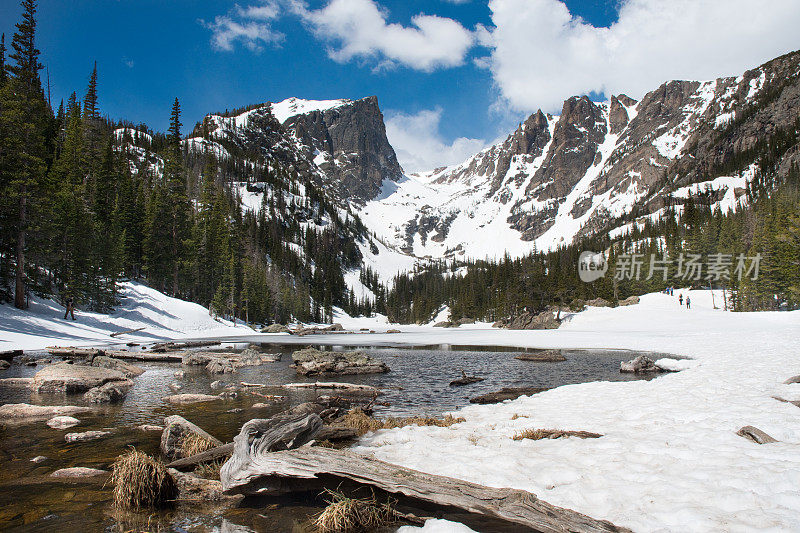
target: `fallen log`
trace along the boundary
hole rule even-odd
[[[212,341],[192,341],[176,342],[172,341],[154,344],[150,349],[151,352],[161,352],[185,349],[190,348],[213,346],[221,344],[221,341]]]
[[[141,331],[145,329],[145,327],[139,327],[141,328],[136,328],[112,333],[111,332],[110,337],[116,337],[122,335],[136,332]]]
[[[222,458],[228,458],[233,452],[234,443],[228,443],[189,457],[178,459],[166,465],[168,468],[172,468],[184,472],[192,470],[197,466],[215,461]]]
[[[508,400],[512,400],[522,396],[528,396],[548,390],[547,388],[533,387],[504,387],[498,391],[477,396],[470,399],[470,403],[479,404],[488,404],[499,403]]]
[[[311,383],[291,383],[282,385],[283,388],[292,389],[304,388],[319,389],[344,390],[351,392],[357,392],[376,395],[381,392],[376,388],[371,386],[337,382],[313,382]]]
[[[121,351],[106,352],[108,356],[120,359],[140,361],[161,362],[181,362],[186,352],[171,352],[157,353],[145,352]]]
[[[83,357],[92,358],[99,355],[105,355],[105,351],[95,348],[86,348],[64,347],[47,347],[46,351],[54,356],[65,357]]]
[[[483,381],[485,378],[474,376],[467,376],[465,372],[462,369],[462,377],[454,380],[449,383],[450,386],[462,386],[471,384]]]
[[[429,474],[387,463],[349,451],[317,447],[306,447],[295,450],[266,453],[260,450],[257,441],[245,446],[240,444],[248,441],[240,435],[235,438],[236,445],[234,455],[221,469],[221,480],[226,493],[279,495],[324,484],[335,487],[344,481],[350,481],[425,504],[469,513],[477,518],[497,520],[517,529],[524,528],[545,533],[588,532],[630,532],[607,521],[598,520],[569,509],[557,507],[539,499],[534,494],[517,489],[487,487],[457,479]]]

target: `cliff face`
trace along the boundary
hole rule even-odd
[[[297,140],[309,159],[314,160],[327,178],[327,183],[333,187],[341,199],[362,203],[377,196],[384,180],[398,181],[404,174],[398,162],[394,150],[387,139],[383,117],[378,105],[377,97],[373,96],[328,109],[312,111],[287,118],[282,127]]]
[[[549,249],[595,231],[612,230],[616,219],[634,210],[658,218],[666,205],[681,205],[689,194],[703,193],[714,207],[731,210],[743,197],[748,182],[753,179],[762,155],[773,161],[777,177],[785,176],[793,165],[800,164],[800,146],[783,146],[800,125],[800,51],[777,58],[740,76],[704,81],[668,81],[637,101],[625,95],[612,95],[607,102],[594,102],[584,96],[567,99],[558,118],[535,112],[507,139],[476,154],[462,164],[412,176],[412,184],[401,184],[390,196],[364,206],[364,219],[377,221],[371,229],[408,252],[420,256],[465,256],[477,258],[525,254],[535,249]],[[384,226],[376,225],[390,212],[403,214],[405,221],[394,220]]]

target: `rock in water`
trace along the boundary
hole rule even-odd
[[[546,350],[542,351],[521,353],[514,358],[523,361],[546,362],[561,362],[566,361],[566,358],[562,355],[560,350]]]
[[[235,368],[232,362],[226,359],[220,358],[212,358],[206,366],[207,371],[213,374],[220,374],[231,373],[235,371]]]
[[[187,352],[182,358],[182,365],[191,366],[199,366],[206,365],[214,358],[207,353],[199,352]]]
[[[345,352],[325,352],[312,348],[307,348],[293,353],[292,357],[295,364],[297,373],[303,375],[318,375],[322,374],[331,375],[384,373],[389,371],[388,366],[383,362],[361,351]]]
[[[110,382],[127,380],[126,375],[117,370],[67,363],[63,362],[49,365],[38,371],[34,377],[33,389],[39,393],[82,393]]]
[[[223,443],[196,425],[182,417],[177,415],[164,418],[165,427],[162,433],[160,446],[163,454],[169,461],[183,457],[182,448],[182,443],[188,436],[195,435],[208,441],[214,446],[221,446]]]
[[[112,433],[109,431],[86,431],[88,432],[76,433],[66,433],[65,438],[66,442],[83,442],[87,441],[96,440],[107,436]]]
[[[69,468],[65,468],[57,470],[50,474],[51,477],[60,478],[82,478],[93,477],[107,474],[108,472],[104,470],[84,467],[73,467]]]
[[[239,359],[237,362],[237,366],[243,367],[244,366],[258,366],[264,363],[263,362],[260,352],[256,350],[252,347],[249,347],[241,352]]]
[[[521,396],[529,396],[549,389],[546,388],[531,387],[521,387],[517,388],[503,388],[499,391],[481,395],[470,399],[470,403],[479,404],[492,404],[515,399]]]
[[[55,416],[47,421],[46,424],[50,427],[56,429],[66,429],[74,426],[80,423],[79,419],[69,416]]]
[[[131,378],[141,375],[144,371],[143,369],[137,366],[118,359],[106,356],[95,356],[91,362],[91,366],[121,371],[126,377]]]
[[[80,406],[43,406],[20,403],[18,404],[7,404],[0,406],[0,421],[21,421],[25,422],[51,418],[55,416],[64,415],[71,415],[93,411],[92,408]]]
[[[645,355],[640,355],[630,361],[620,363],[620,373],[650,373],[661,372],[660,368],[656,366],[654,361]]]
[[[185,394],[178,394],[166,397],[163,399],[166,401],[173,404],[186,404],[220,400],[219,396],[204,394],[193,394],[187,393]]]
[[[92,388],[84,394],[84,399],[92,403],[113,403],[122,401],[134,384],[132,380],[128,380],[110,382],[100,386]]]

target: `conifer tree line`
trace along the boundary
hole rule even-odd
[[[331,319],[334,305],[356,312],[372,312],[372,304],[351,294],[344,281],[343,270],[360,266],[361,256],[356,243],[367,233],[361,221],[350,213],[344,218],[317,186],[281,165],[254,177],[252,168],[236,157],[218,158],[212,153],[189,150],[182,138],[181,108],[177,97],[172,104],[169,129],[164,135],[126,121],[113,121],[101,115],[99,74],[95,63],[82,98],[75,92],[54,110],[42,85],[40,55],[35,45],[36,1],[22,0],[23,16],[12,39],[7,62],[4,35],[0,56],[0,299],[25,309],[31,294],[73,300],[79,307],[107,312],[118,302],[121,279],[141,279],[162,292],[206,305],[216,315],[260,323]],[[233,181],[258,181],[264,191],[262,208],[257,214],[243,209]],[[298,197],[300,181],[305,186],[305,197]]]
[[[684,287],[725,289],[726,300],[716,304],[736,312],[800,308],[800,168],[794,164],[782,180],[777,175],[769,151],[760,156],[761,164],[748,188],[745,205],[726,213],[712,207],[714,196],[702,191],[687,198],[679,215],[672,206],[656,223],[648,219],[642,227],[633,223],[631,231],[615,239],[599,234],[550,252],[535,252],[519,259],[506,257],[499,261],[441,262],[412,273],[397,276],[386,298],[386,310],[390,320],[405,323],[426,323],[446,305],[451,309],[451,319],[468,318],[492,321],[517,315],[524,311],[538,312],[555,305],[580,309],[588,299],[602,298],[614,303],[629,296],[662,290],[668,287]],[[670,264],[665,281],[662,271],[647,280],[649,257],[678,259],[681,254],[701,254],[705,259],[714,254],[751,257],[762,254],[758,279],[745,275],[739,278],[731,267],[730,279],[708,280],[704,271],[700,280],[681,277],[677,262]],[[605,252],[610,267],[608,273],[597,281],[586,283],[578,278],[578,261],[581,251]],[[640,254],[647,259],[640,279],[615,279],[615,266],[621,254]],[[624,219],[618,219],[609,225],[616,228]],[[452,275],[459,269],[467,271],[462,275]]]

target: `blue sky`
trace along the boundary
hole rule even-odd
[[[515,0],[331,0],[307,2],[300,0],[241,0],[237,3],[199,0],[40,0],[38,44],[49,72],[54,100],[67,97],[73,89],[82,97],[93,61],[98,62],[100,103],[103,113],[165,130],[173,97],[181,99],[187,130],[207,113],[264,101],[278,101],[291,96],[313,99],[352,98],[376,94],[397,138],[430,135],[431,154],[420,153],[419,164],[451,163],[504,134],[529,113],[539,108],[558,113],[561,101],[573,94],[626,92],[637,98],[664,80],[675,77],[690,78],[734,74],[791,49],[799,17],[796,0],[775,0],[775,16],[765,18],[761,7],[757,29],[737,41],[759,40],[759,46],[742,46],[713,28],[728,21],[718,11],[737,9],[737,17],[748,18],[735,5],[743,0],[691,0],[692,9],[664,7],[658,0],[601,1]],[[0,27],[9,42],[21,9],[15,0],[4,0],[0,5]],[[691,41],[699,28],[707,28],[723,45]],[[653,39],[660,26],[647,20],[657,14],[672,34]],[[698,46],[705,46],[708,58],[697,59]],[[738,54],[738,60],[723,59]]]

